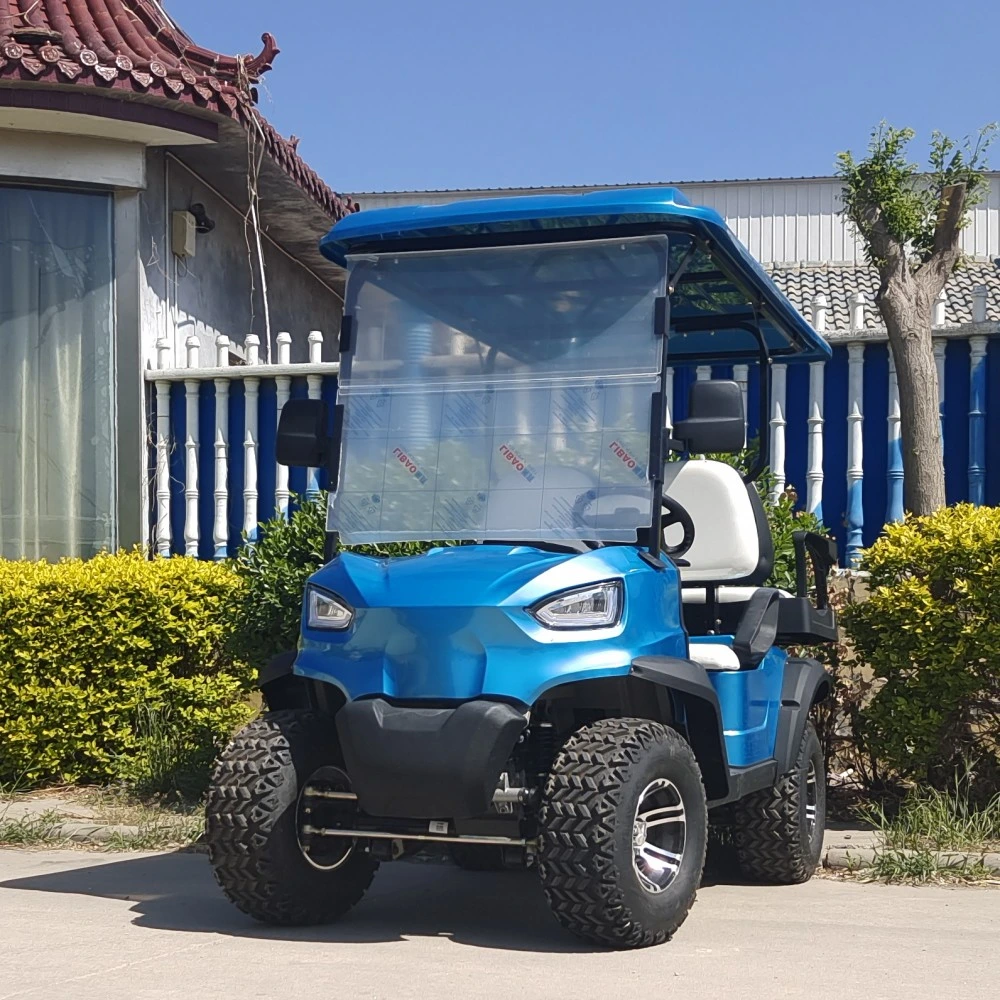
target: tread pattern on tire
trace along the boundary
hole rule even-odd
[[[216,763],[206,808],[206,841],[215,878],[227,897],[243,912],[266,923],[293,926],[334,921],[359,901],[371,882],[378,864],[368,858],[352,858],[334,873],[315,871],[305,886],[287,877],[270,837],[289,809],[293,810],[291,836],[294,836],[295,788],[289,788],[288,773],[293,766],[294,743],[305,743],[320,722],[313,714],[293,709],[269,713],[251,722],[233,738]],[[331,892],[326,875],[338,875],[337,892]]]
[[[748,795],[735,804],[734,836],[739,864],[743,875],[756,880],[780,884],[797,884],[809,881],[818,866],[802,842],[800,827],[801,797],[804,793],[800,772],[807,746],[816,735],[811,722],[806,725],[797,755],[795,770],[780,776],[773,786]]]
[[[620,814],[621,794],[630,770],[654,744],[668,744],[679,755],[687,755],[700,781],[701,775],[689,746],[678,733],[658,723],[639,719],[604,719],[580,730],[567,741],[556,759],[546,783],[540,817],[541,839],[539,855],[539,869],[546,898],[559,923],[585,940],[621,948],[643,947],[667,941],[687,916],[694,896],[670,928],[644,928],[631,912],[616,877],[612,841]]]

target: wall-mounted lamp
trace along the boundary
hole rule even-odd
[[[214,230],[216,224],[214,220],[209,217],[204,205],[200,203],[195,203],[190,206],[188,210],[195,220],[196,232],[199,234],[206,234]]]
[[[174,211],[172,215],[172,224],[171,243],[173,253],[182,258],[193,258],[196,253],[196,234],[207,234],[215,228],[216,222],[208,216],[203,204],[195,203],[188,210]]]

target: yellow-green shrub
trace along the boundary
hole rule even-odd
[[[239,599],[240,579],[227,567],[186,558],[149,559],[137,552],[98,556],[90,561],[66,560],[58,564],[0,561],[0,782],[99,781],[134,776],[142,770],[149,734],[143,732],[142,719],[169,719],[169,739],[178,759],[208,759],[216,746],[252,714],[244,699],[251,680],[248,667],[232,660],[223,647],[231,605]]]
[[[858,720],[856,734],[872,759],[880,760],[894,775],[947,787],[968,763],[973,765],[986,791],[1000,773],[1000,509],[963,504],[891,526],[865,555],[863,567],[870,572],[870,599],[847,609],[844,623],[861,659],[868,663],[881,686]]]

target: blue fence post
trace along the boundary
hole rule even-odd
[[[969,500],[976,505],[982,505],[985,500],[985,478],[986,444],[985,438],[987,375],[987,340],[985,336],[978,335],[970,338],[970,396],[969,419],[969,461],[968,470]]]
[[[904,515],[903,498],[904,475],[903,458],[901,439],[901,418],[898,382],[894,357],[890,344],[889,349],[888,405],[887,492],[886,523],[902,521]]]
[[[848,458],[847,481],[847,528],[846,551],[848,567],[858,566],[863,545],[864,516],[863,511],[863,383],[864,343],[853,342],[848,345]]]

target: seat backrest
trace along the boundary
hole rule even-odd
[[[706,459],[691,459],[666,464],[664,471],[664,493],[685,508],[692,518],[695,529],[694,543],[683,557],[690,565],[680,569],[683,584],[728,584],[761,585],[773,570],[774,550],[765,511],[753,484],[745,484],[738,471],[725,463]],[[667,545],[679,543],[682,533],[680,526],[667,528],[664,538]]]

